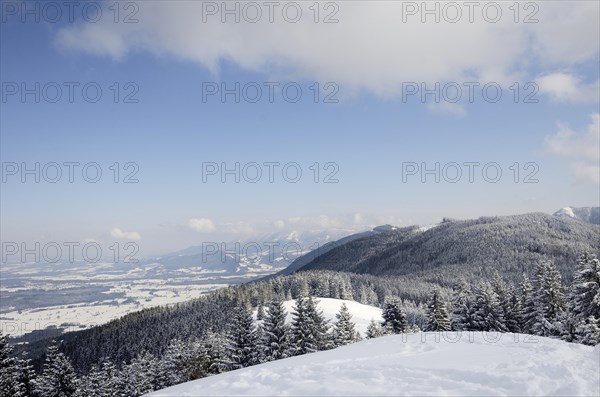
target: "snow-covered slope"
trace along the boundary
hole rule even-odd
[[[442,395],[479,396],[489,395],[528,396],[598,396],[600,391],[600,345],[595,348],[551,339],[515,334],[500,334],[500,341],[493,342],[499,335],[488,333],[463,334],[453,342],[449,338],[458,334],[452,333],[436,342],[434,333],[422,333],[400,336],[390,336],[361,342],[333,350],[315,353],[272,362],[190,382],[152,393],[151,396],[203,396],[264,395],[277,396],[386,395],[437,396]]]
[[[382,321],[382,310],[376,307],[362,304],[354,301],[328,298],[316,298],[318,308],[323,311],[324,317],[329,320],[330,324],[335,323],[335,316],[339,311],[342,304],[345,302],[352,316],[352,320],[356,326],[356,330],[364,337],[368,325],[372,319],[378,321]],[[293,318],[292,314],[295,304],[295,300],[284,301],[284,306],[287,313],[286,323],[291,323]]]
[[[583,222],[594,224],[600,224],[600,207],[565,207],[554,213],[554,216],[567,217],[579,220]]]

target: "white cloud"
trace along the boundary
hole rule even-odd
[[[59,46],[64,49],[73,48],[78,48],[82,49],[86,44],[93,43],[94,47],[93,52],[107,55],[115,59],[122,59],[128,51],[128,44],[123,36],[118,31],[111,29],[109,25],[100,24],[94,29],[63,29],[58,32],[56,41]]]
[[[215,224],[212,220],[205,218],[191,218],[188,222],[188,227],[195,231],[200,232],[212,232],[216,230]]]
[[[278,220],[274,222],[274,226],[278,229],[283,229],[285,226],[285,222],[282,220]]]
[[[599,2],[579,2],[576,6],[568,2],[538,2],[539,10],[535,16],[540,23],[514,23],[511,2],[502,2],[502,20],[497,23],[484,22],[481,5],[474,11],[475,23],[468,22],[468,9],[462,7],[463,19],[457,23],[421,23],[419,15],[409,17],[407,22],[402,21],[403,2],[375,2],[363,1],[339,2],[338,24],[314,23],[307,3],[301,3],[304,14],[299,23],[286,23],[281,16],[281,7],[275,11],[275,23],[269,23],[266,8],[260,23],[221,23],[219,15],[209,16],[207,22],[202,21],[203,2],[178,2],[175,6],[169,2],[138,2],[140,10],[136,17],[140,23],[114,24],[109,17],[98,22],[67,26],[55,38],[60,47],[119,59],[134,51],[146,51],[154,54],[198,63],[216,73],[220,61],[228,60],[247,70],[265,72],[271,78],[289,78],[337,82],[347,92],[364,89],[382,96],[397,95],[403,82],[466,81],[508,81],[525,75],[532,64],[553,69],[595,60],[598,54],[599,40],[597,32],[599,9]],[[521,10],[521,20],[532,10]],[[321,3],[321,18],[326,14]]]
[[[600,95],[600,80],[594,83],[586,84],[578,77],[568,73],[557,72],[540,77],[535,81],[538,85],[540,93],[548,95],[553,99],[559,102],[585,103],[586,102],[598,102]]]
[[[141,240],[141,235],[137,232],[130,232],[124,231],[119,228],[113,228],[110,233],[113,238],[132,241],[137,241]]]
[[[585,179],[590,180],[600,185],[600,166],[588,163],[580,162],[575,162],[570,164],[570,168],[577,178],[581,179]]]
[[[245,222],[239,221],[238,222],[232,223],[228,223],[226,226],[227,230],[232,233],[239,235],[248,235],[253,234],[256,232],[254,227],[250,224]]]
[[[355,225],[359,225],[363,223],[364,222],[362,217],[360,213],[355,213],[357,214],[354,214],[353,222]]]
[[[591,115],[592,120],[585,131],[581,133],[575,132],[565,125],[561,123],[558,124],[558,132],[552,135],[545,137],[545,147],[552,153],[561,157],[569,160],[569,167],[577,178],[591,180],[597,183],[600,183],[600,113],[596,113]]]

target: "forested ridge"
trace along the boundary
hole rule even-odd
[[[519,280],[523,273],[529,273],[538,262],[552,260],[566,281],[571,281],[573,266],[581,252],[597,252],[600,246],[600,226],[581,222],[570,218],[552,216],[541,212],[521,215],[497,217],[484,217],[473,220],[446,220],[437,226],[422,232],[416,227],[402,228],[368,236],[343,244],[318,256],[302,267],[299,271],[318,270],[331,270],[383,276],[416,275],[435,282],[450,284],[455,281],[457,276],[472,278],[491,277],[496,270],[506,278],[513,281]]]

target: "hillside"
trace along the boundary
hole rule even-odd
[[[266,278],[271,278],[275,276],[282,276],[291,274],[309,263],[320,255],[322,255],[339,246],[359,239],[369,237],[392,229],[391,227],[387,228],[384,226],[379,226],[370,231],[361,232],[349,235],[335,241],[330,241],[320,246],[316,249],[308,252],[295,259],[291,264],[274,275],[267,276]]]
[[[343,395],[424,395],[481,396],[485,395],[530,396],[598,395],[600,388],[600,345],[594,348],[546,338],[515,334],[502,334],[499,341],[494,333],[474,333],[471,341],[466,334],[449,333],[447,340],[442,338],[437,343],[432,332],[399,336],[390,336],[364,341],[332,350],[295,357],[259,365],[174,386],[148,395],[156,397],[255,395],[303,395],[320,396]]]
[[[566,280],[570,280],[573,265],[580,254],[585,251],[596,253],[600,247],[600,226],[581,222],[567,217],[559,217],[541,213],[531,213],[522,215],[495,217],[484,217],[474,220],[457,220],[447,221],[423,231],[417,227],[395,229],[361,238],[342,244],[320,255],[299,269],[300,271],[315,270],[331,270],[384,276],[419,275],[440,281],[447,277],[455,279],[457,275],[480,277],[490,277],[497,269],[505,278],[518,280],[524,272],[530,272],[535,263],[545,260],[554,261]]]
[[[322,311],[325,318],[331,324],[335,323],[336,315],[340,311],[340,307],[345,303],[352,316],[352,320],[355,324],[355,328],[364,338],[368,325],[372,319],[380,322],[382,315],[382,309],[372,306],[359,303],[355,301],[329,298],[317,298],[317,307]],[[297,300],[284,301],[284,307],[287,313],[285,324],[291,324],[293,317],[293,309]]]
[[[559,216],[568,217],[579,220],[583,222],[599,225],[600,223],[600,207],[565,207],[554,213],[555,216]]]

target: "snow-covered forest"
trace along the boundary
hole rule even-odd
[[[168,321],[177,310],[160,312],[153,309],[117,320],[119,327],[97,331],[81,346],[81,340],[57,342],[47,347],[40,373],[36,374],[33,363],[25,353],[15,356],[5,335],[1,342],[2,396],[136,396],[184,382],[280,359],[332,349],[361,340],[347,305],[342,305],[333,322],[327,320],[317,305],[318,297],[353,300],[382,307],[382,317],[370,322],[364,337],[369,339],[389,335],[419,332],[462,331],[503,332],[530,334],[593,346],[600,343],[600,263],[594,255],[583,254],[577,262],[572,284],[564,286],[560,274],[551,262],[539,262],[531,278],[525,276],[519,284],[507,282],[498,274],[490,280],[483,280],[474,285],[462,281],[450,290],[433,285],[419,285],[422,295],[407,296],[400,293],[403,285],[387,278],[388,284],[375,277],[329,272],[305,272],[217,291],[193,304],[183,306],[183,310],[202,316],[219,312],[221,317],[211,317],[212,323],[195,322],[205,326],[196,336]],[[132,337],[142,335],[129,332],[128,322],[146,330],[151,343],[164,348],[151,351],[142,343],[132,343]],[[286,324],[286,312],[282,301],[295,298],[291,324]],[[127,354],[113,350],[123,346],[129,347]],[[101,351],[102,357],[90,355],[94,351]]]

